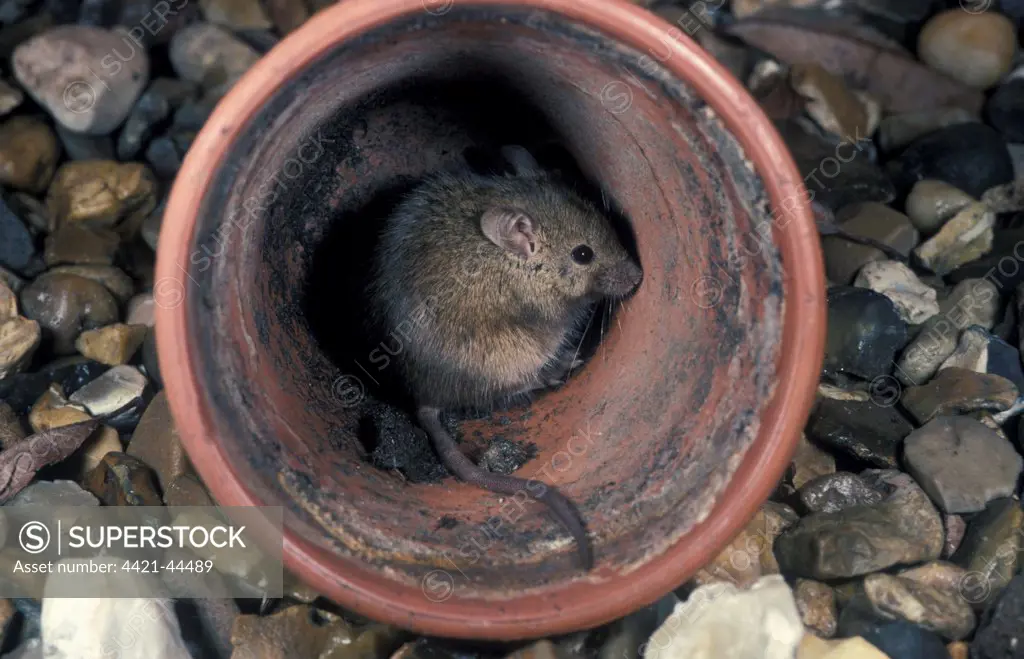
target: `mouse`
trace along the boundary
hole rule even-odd
[[[510,495],[522,492],[546,505],[576,541],[579,558],[586,572],[593,568],[593,552],[584,522],[574,504],[555,487],[536,480],[485,471],[465,456],[443,423],[440,415],[466,409],[491,409],[501,401],[530,401],[541,391],[564,382],[581,364],[579,346],[596,304],[603,300],[621,301],[634,294],[643,281],[643,270],[622,244],[608,217],[563,179],[544,170],[530,152],[520,145],[506,145],[499,150],[512,170],[484,174],[465,168],[431,173],[405,195],[384,220],[372,258],[368,300],[370,326],[402,343],[395,355],[400,383],[409,395],[417,424],[428,436],[443,465],[458,479],[492,492]]]

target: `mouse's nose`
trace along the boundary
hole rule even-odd
[[[599,279],[598,284],[601,292],[607,295],[618,297],[623,297],[635,291],[642,281],[643,273],[640,267],[630,260],[626,260],[607,270]]]

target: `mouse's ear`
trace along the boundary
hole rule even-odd
[[[488,208],[482,215],[480,222],[481,229],[484,234],[491,242],[525,260],[530,258],[537,252],[536,235],[536,226],[533,220],[525,213],[519,210],[505,207]]]
[[[524,147],[517,145],[507,145],[500,149],[502,155],[512,166],[517,176],[528,176],[542,173],[542,169],[536,159]]]

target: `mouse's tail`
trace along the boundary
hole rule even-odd
[[[462,453],[455,441],[443,426],[440,419],[440,409],[431,407],[422,407],[417,411],[419,422],[432,441],[444,465],[456,476],[462,480],[493,492],[512,495],[522,492],[547,505],[572,535],[576,541],[580,558],[585,570],[593,568],[593,554],[582,518],[572,503],[554,487],[538,481],[490,472],[477,466]]]

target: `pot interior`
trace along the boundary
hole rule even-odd
[[[202,391],[224,452],[257,502],[286,507],[287,528],[305,543],[322,549],[328,570],[341,577],[359,572],[400,587],[419,587],[424,576],[441,569],[452,579],[456,600],[503,597],[529,589],[555,589],[580,576],[574,542],[542,504],[520,497],[503,497],[437,474],[430,447],[386,401],[381,353],[401,350],[396,336],[361,341],[355,332],[364,316],[358,295],[378,223],[404,191],[427,172],[480,160],[502,143],[532,146],[554,166],[578,169],[581,188],[609,207],[645,271],[642,288],[615,313],[595,316],[596,352],[568,384],[526,406],[456,423],[463,449],[475,460],[513,446],[528,456],[515,474],[554,484],[576,503],[590,530],[600,566],[628,570],[662,552],[706,517],[759,430],[759,418],[771,398],[782,329],[782,265],[770,232],[763,183],[715,112],[660,64],[658,51],[638,52],[552,13],[458,5],[442,15],[419,12],[338,46],[287,85],[247,124],[205,196],[187,270],[194,285],[185,299]]]

